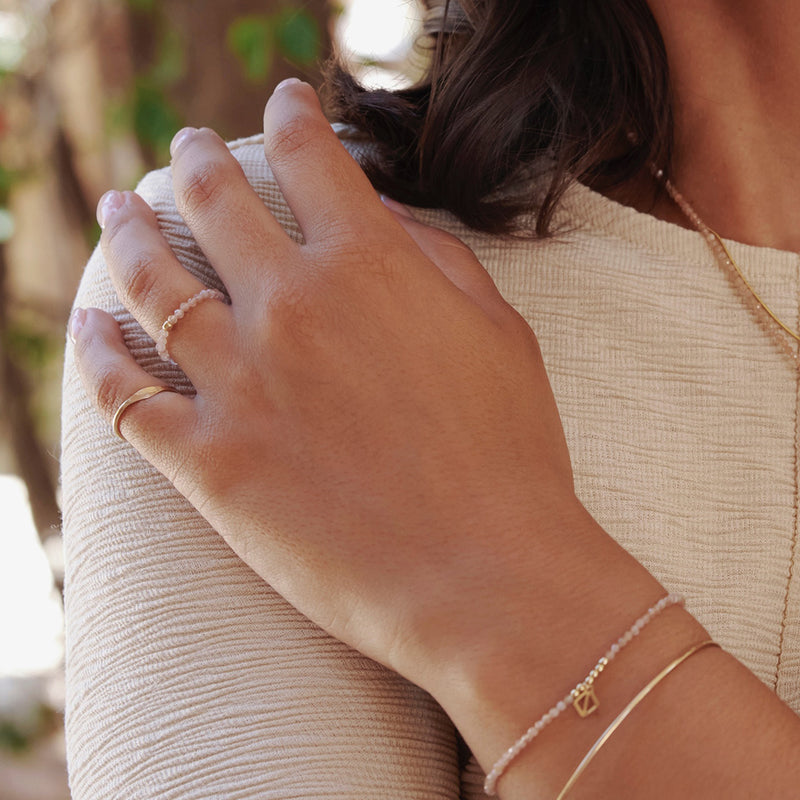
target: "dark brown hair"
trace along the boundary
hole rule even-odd
[[[635,177],[651,162],[664,166],[669,162],[672,134],[666,53],[658,28],[644,0],[462,0],[427,1],[429,12],[438,12],[437,30],[429,35],[430,66],[424,79],[413,87],[395,92],[365,90],[336,62],[328,70],[327,97],[332,118],[356,126],[375,143],[375,150],[363,164],[376,189],[410,205],[446,208],[471,227],[492,233],[509,232],[520,213],[535,211],[537,236],[549,233],[555,207],[572,180],[578,180],[601,190],[622,184]],[[530,178],[539,178],[540,194],[532,197]]]

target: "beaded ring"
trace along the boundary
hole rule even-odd
[[[186,300],[163,322],[156,341],[156,349],[161,359],[168,362],[173,361],[168,352],[167,343],[169,334],[188,311],[206,300],[214,299],[224,302],[225,298],[222,292],[215,289],[205,288]]]

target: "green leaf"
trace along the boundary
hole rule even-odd
[[[5,345],[13,356],[15,361],[23,366],[28,370],[45,368],[53,352],[53,339],[46,334],[34,329],[30,324],[22,321],[18,321],[9,325],[5,335]]]
[[[0,207],[0,244],[3,244],[11,239],[15,230],[15,224],[13,215],[6,208]]]
[[[2,202],[6,197],[13,184],[19,180],[19,176],[16,172],[9,170],[0,163],[0,202]]]
[[[250,15],[237,18],[232,22],[228,29],[226,39],[228,48],[237,57],[248,80],[255,83],[262,82],[267,78],[271,67],[275,48],[274,39],[274,28],[271,18],[265,15]]]
[[[7,205],[10,193],[14,185],[26,179],[29,174],[29,171],[17,170],[9,170],[0,163],[0,206]]]
[[[161,33],[156,62],[149,71],[149,75],[153,82],[161,86],[170,86],[176,84],[186,73],[186,49],[184,39],[180,32],[176,28],[168,27]]]
[[[182,118],[168,100],[163,89],[147,81],[141,80],[136,84],[133,102],[133,125],[135,134],[141,143],[152,148],[160,158],[167,153],[172,136],[182,125]]]
[[[133,118],[134,114],[133,101],[131,97],[125,95],[124,99],[114,98],[108,100],[106,104],[104,113],[106,129],[110,136],[117,137],[127,134],[133,127]]]
[[[26,750],[31,744],[30,738],[24,734],[14,725],[8,721],[4,721],[0,723],[0,750],[18,754]]]
[[[317,21],[310,13],[302,9],[286,9],[276,15],[276,37],[279,52],[289,61],[301,66],[308,66],[312,64],[318,59],[321,49],[321,36]]]

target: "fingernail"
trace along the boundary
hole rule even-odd
[[[396,213],[409,219],[416,219],[408,207],[390,198],[385,195],[381,194],[380,199],[388,208]]]
[[[197,132],[214,137],[219,141],[224,143],[224,140],[214,129],[206,127],[202,127],[204,128],[197,129]]]
[[[276,92],[290,85],[299,84],[303,82],[295,77],[291,77],[284,80],[277,84],[274,91]]]
[[[104,229],[112,214],[118,210],[124,203],[125,199],[122,193],[115,190],[111,190],[102,196],[98,204],[96,217],[101,229]]]
[[[71,315],[68,326],[69,337],[74,344],[77,337],[84,325],[86,320],[86,310],[82,308],[76,308]]]
[[[170,145],[170,154],[174,157],[176,153],[180,148],[183,145],[197,133],[197,129],[192,127],[186,127],[182,129],[174,136]]]

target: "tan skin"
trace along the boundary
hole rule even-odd
[[[800,50],[796,45],[800,24],[800,5],[778,1],[740,2],[732,0],[648,0],[667,47],[673,88],[676,129],[675,153],[671,173],[677,186],[705,221],[721,235],[744,243],[800,252],[800,233],[797,210],[800,205],[800,148],[797,144],[800,120]],[[687,222],[667,198],[652,210],[649,173],[640,192],[640,199],[629,203],[684,227]]]
[[[276,91],[265,111],[265,154],[306,238],[303,246],[291,242],[250,188],[223,142],[210,131],[189,132],[174,148],[173,177],[177,206],[230,292],[232,305],[208,301],[194,310],[170,337],[170,351],[198,389],[196,399],[165,393],[130,408],[121,425],[127,440],[168,477],[253,569],[326,630],[431,691],[459,728],[485,769],[564,692],[564,676],[582,677],[597,656],[666,591],[598,526],[574,495],[570,462],[557,410],[532,331],[503,299],[469,250],[452,238],[381,204],[357,166],[332,135],[311,88],[296,82]],[[709,798],[795,797],[800,780],[800,720],[728,653],[706,648],[664,681],[620,729],[570,794],[570,798]],[[497,787],[504,800],[555,795],[589,746],[631,696],[666,664],[708,636],[686,611],[672,607],[618,657],[599,712],[583,722],[571,712],[514,763]],[[144,201],[128,193],[110,196],[101,209],[103,250],[119,296],[152,336],[179,299],[201,288],[173,257]],[[129,357],[114,319],[96,309],[74,316],[75,363],[105,418],[136,389],[155,382]],[[736,202],[722,210],[702,176],[716,161],[694,163],[685,147],[679,145],[677,181],[711,223],[726,232],[739,218]],[[671,52],[680,58],[680,15],[690,14],[724,41],[717,4],[652,3]],[[766,244],[788,242],[793,232],[759,205],[743,238]],[[706,125],[735,150],[738,140],[722,105],[718,121]],[[747,50],[736,37],[763,28],[731,27],[730,66]],[[746,183],[747,168],[734,158],[724,176],[731,187]],[[679,121],[692,119],[692,102],[679,100]],[[739,116],[749,117],[745,81]],[[779,206],[794,189],[774,195]],[[678,143],[690,140],[679,126]],[[681,77],[680,97],[690,95]]]

